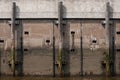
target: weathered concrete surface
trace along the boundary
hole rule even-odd
[[[116,59],[116,64],[115,62],[116,66],[115,64],[116,68],[116,73],[120,73],[120,34],[117,33],[120,32],[120,24],[117,23],[120,23],[120,21],[116,21],[116,36],[115,34],[116,38],[115,43],[116,47],[117,51],[116,49],[116,54],[115,59],[116,57],[115,61]]]
[[[120,4],[119,6],[120,1],[118,0],[0,0],[0,16],[1,20],[3,18],[10,18],[11,16],[12,6],[12,2],[16,2],[17,6],[17,18],[58,18],[58,3],[59,1],[63,1],[64,9],[64,18],[105,18],[105,10],[106,2],[108,1],[110,2],[111,10],[111,18],[120,18]]]
[[[75,38],[74,42],[75,47],[75,51],[71,52],[73,51],[70,52],[70,74],[73,75],[78,75],[80,72],[80,35],[81,23],[83,28],[82,27],[83,33],[82,32],[83,40],[83,65],[84,63],[83,67],[84,75],[90,75],[95,74],[93,75],[98,75],[102,74],[101,62],[103,59],[104,55],[103,55],[106,44],[105,43],[105,28],[101,24],[101,20],[81,20],[81,22],[79,21],[68,22],[68,24],[64,26],[68,26],[71,28],[67,31],[69,32],[64,32],[69,35],[69,38],[66,37],[67,40],[70,40],[70,45],[69,43],[70,50],[71,50],[72,42],[72,38],[71,31],[74,31],[75,33]],[[21,27],[23,27],[23,31],[22,29],[23,35],[22,34],[23,39],[24,55],[23,66],[23,71],[25,75],[52,75],[52,31],[53,23],[48,21],[44,22],[39,20],[22,20],[22,24]],[[0,45],[3,48],[0,50],[4,51],[3,53],[2,51],[1,64],[1,69],[2,69],[1,73],[8,74],[12,74],[12,73],[9,66],[8,65],[8,61],[10,58],[10,52],[9,48],[11,43],[10,36],[10,27],[7,20],[1,20],[0,23],[0,39],[3,39],[4,41],[5,42]],[[116,35],[115,41],[116,43],[115,45],[117,49],[120,49],[120,34],[116,34],[116,32],[119,32],[120,30],[119,25],[120,27],[120,21],[118,20],[116,21],[115,19],[114,24],[115,24],[114,28],[116,28],[115,35]],[[120,61],[119,54],[120,52],[116,52],[116,65],[115,70],[116,68],[116,74],[120,74]],[[58,28],[55,24],[55,43],[56,49],[59,49],[58,48]],[[47,39],[50,40],[49,46],[46,42]],[[58,50],[57,50],[56,51],[56,57],[58,53]],[[96,40],[96,43],[93,43],[93,40]],[[3,50],[7,49],[7,53]],[[68,46],[68,44],[63,44],[67,46]],[[25,33],[28,32],[27,34]]]

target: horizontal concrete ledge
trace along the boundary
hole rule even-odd
[[[4,19],[11,18],[12,6],[12,2],[16,2],[17,14],[17,18],[29,18],[27,19],[34,18],[38,18],[42,19],[46,18],[50,19],[54,18],[58,18],[58,2],[61,1],[63,2],[63,9],[64,7],[63,13],[63,17],[66,18],[77,18],[75,19],[84,18],[105,18],[106,3],[108,0],[0,0],[0,19]],[[120,4],[119,6],[120,1],[118,0],[109,0],[110,4],[111,10],[111,18],[120,19]]]
[[[104,19],[105,17],[105,13],[103,12],[68,12],[66,16],[64,14],[66,13],[63,14],[63,18],[69,19],[72,18],[78,19],[83,18],[93,19],[96,18]],[[46,18],[50,19],[55,18],[57,19],[58,18],[57,15],[57,11],[56,13],[52,12],[51,13],[45,12],[38,13],[36,12],[31,12],[27,13],[28,12],[24,13],[17,13],[17,16],[15,17],[25,19],[26,18],[30,19],[31,18],[40,18],[40,19],[44,18],[42,19]],[[11,13],[10,12],[6,13],[1,13],[0,11],[0,19],[4,19],[11,18]],[[118,13],[113,13],[113,17],[110,18],[116,19],[120,19],[120,12]]]
[[[31,20],[29,21],[34,20],[40,20],[42,22],[54,22],[58,20],[58,18],[16,18],[16,20]],[[85,20],[100,20],[104,21],[106,19],[104,18],[63,18],[63,20],[70,21],[71,22]],[[11,20],[11,18],[0,18],[0,21],[7,20]],[[120,20],[120,18],[110,18],[110,20]]]
[[[63,18],[73,18],[77,19],[82,18],[90,18],[88,19],[94,18],[92,19],[97,18],[101,18],[99,19],[103,18],[104,20],[105,16],[105,12],[66,12],[68,13],[63,13]],[[34,12],[27,12],[21,13],[23,12],[17,13],[19,12],[15,13],[18,15],[15,17],[20,18],[29,18],[27,19],[32,18],[42,18],[40,19],[44,18],[48,18],[50,19],[54,18],[58,18],[57,12],[38,12],[40,13]],[[0,12],[0,19],[4,19],[11,18],[11,12]],[[116,19],[120,19],[120,12],[112,12],[114,13],[109,13],[113,15],[111,18]]]

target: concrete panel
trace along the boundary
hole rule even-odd
[[[51,41],[52,35],[52,23],[40,23],[39,21],[33,22],[35,21],[30,22],[32,21],[28,22],[30,21],[24,21],[23,24],[23,34],[24,50],[24,62],[23,66],[25,76],[26,75],[52,75],[52,45],[49,45],[46,43],[47,38],[48,39],[50,40],[50,44],[51,44],[52,40]],[[27,32],[28,32],[28,34],[24,33]],[[26,52],[25,49],[28,49]]]
[[[82,23],[83,31],[83,48],[84,46],[83,55],[84,53],[83,60],[83,64],[84,74],[87,75],[95,74],[96,75],[100,75],[102,72],[101,66],[101,62],[103,59],[104,55],[103,55],[105,47],[105,30],[103,26],[102,24],[101,26],[101,20],[83,20],[80,22],[68,22],[64,29],[66,31],[65,34],[69,35],[69,37],[65,37],[66,41],[64,45],[66,45],[66,47],[70,47],[71,49],[71,43],[72,45],[71,38],[71,31],[75,31],[75,48],[76,46],[75,52],[70,52],[70,71],[71,75],[78,75],[80,72],[80,30],[81,25]],[[52,29],[53,25],[52,22],[42,22],[38,20],[22,20],[23,34],[23,39],[24,49],[29,49],[25,51],[24,52],[24,59],[23,64],[24,73],[27,75],[52,75],[52,44],[49,46],[47,46],[46,41],[46,39],[50,39],[52,43]],[[5,48],[6,42],[9,47],[11,43],[10,38],[10,28],[6,20],[0,22],[0,38],[1,38],[5,39],[5,43],[1,46]],[[2,74],[12,74],[11,70],[8,65],[8,61],[10,58],[10,50],[7,51],[5,55],[4,52],[3,48],[1,48],[2,50],[1,64],[2,66]],[[119,74],[120,74],[120,56],[118,51],[116,54],[116,73]],[[58,55],[58,27],[54,25],[55,27],[55,34],[56,52],[57,59]],[[116,36],[116,48],[120,49],[119,44],[120,40],[119,38],[120,36]],[[119,26],[120,26],[119,22],[115,21],[116,25],[116,31],[120,31]],[[94,36],[97,40],[97,43],[91,43],[92,41],[90,40],[94,39]],[[67,45],[69,44],[67,43],[70,39],[70,45],[68,46]],[[67,30],[66,30],[69,26],[71,28]],[[29,34],[24,33],[26,32],[29,32]]]
[[[112,14],[111,18],[120,18],[120,4],[119,6],[120,1],[118,0],[0,0],[0,18],[10,18],[11,16],[12,2],[16,2],[17,6],[17,17],[20,18],[56,18],[58,17],[57,13],[58,15],[58,3],[59,1],[63,1],[64,11],[64,18],[104,18],[105,16],[105,12],[106,2],[109,1],[111,6],[111,16]]]

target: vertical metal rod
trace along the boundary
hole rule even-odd
[[[112,58],[112,67],[111,65],[112,69],[112,76],[116,75],[115,74],[115,46],[114,35],[112,38],[112,56],[111,54]]]
[[[80,70],[81,72],[81,76],[83,76],[83,47],[82,43],[83,45],[82,38],[82,24],[81,22],[81,26],[80,30],[81,34],[80,39],[80,62],[81,66]]]
[[[74,33],[72,33],[72,49],[74,49]]]
[[[13,76],[15,76],[15,32],[14,27],[15,29],[15,25],[16,11],[16,3],[14,1],[12,5],[12,10],[11,23],[11,31],[12,45],[12,51],[13,65]]]
[[[0,78],[1,76],[1,66],[2,68],[1,63],[1,44],[0,47]]]
[[[110,28],[110,56],[112,65],[110,65],[111,69],[111,75],[114,76],[115,74],[115,44],[114,35],[115,37],[114,30],[115,30],[114,27],[114,23],[112,23],[112,26]]]
[[[20,60],[21,64],[21,70],[19,75],[22,76],[23,76],[23,37],[21,37],[20,39],[20,43],[21,47],[20,45],[21,49],[21,56],[20,58],[21,62]]]
[[[55,77],[55,42],[54,29],[54,21],[53,23],[53,77]]]
[[[59,75],[62,76],[63,74],[63,69],[62,66],[63,68],[62,63],[62,59],[63,61],[62,56],[63,58],[62,51],[62,46],[63,48],[62,41],[62,28],[61,30],[62,26],[62,2],[59,2],[58,5],[58,23],[59,37],[59,55],[58,60],[59,64],[58,62],[59,66],[58,65]]]

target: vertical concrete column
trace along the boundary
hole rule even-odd
[[[70,65],[69,59],[70,61],[69,54],[69,50],[70,52],[69,45],[69,33],[70,29],[67,23],[65,22],[63,22],[63,9],[65,8],[62,3],[63,2],[59,2],[58,5],[58,32],[59,36],[58,34],[59,38],[59,50],[58,54],[57,67],[59,75],[60,76],[69,76],[70,74],[70,66],[69,63]]]
[[[2,54],[1,47],[1,43],[0,45],[0,78],[1,76],[1,66],[2,68],[1,61],[1,57],[2,59],[1,54]]]
[[[108,76],[109,75],[113,75],[114,73],[114,38],[113,29],[111,25],[113,24],[110,22],[110,4],[108,1],[106,4],[106,12],[105,19],[106,25],[105,23],[106,37],[106,45],[108,49],[108,53],[107,51],[106,56],[107,54],[106,59],[107,59],[106,62],[106,75]],[[107,58],[107,56],[108,56],[108,57]]]
[[[15,68],[17,73],[15,74],[18,76],[22,76],[23,74],[23,30],[22,21],[16,21],[17,25],[16,23],[15,34],[15,64],[16,68]]]
[[[15,76],[15,25],[16,11],[16,3],[14,1],[12,5],[12,9],[11,22],[11,33],[12,43],[11,47],[12,55],[12,64],[13,72],[13,76]]]
[[[109,2],[106,3],[106,8],[105,19],[106,25],[105,23],[106,36],[106,48],[107,50],[105,55],[106,61],[105,59],[106,69],[105,73],[106,71],[106,76],[110,75],[110,65],[109,61],[110,57],[109,59],[110,55],[109,49],[110,47],[110,30],[109,32],[110,27],[109,22],[110,24],[110,17],[109,13],[110,15],[109,10]]]
[[[62,13],[63,15],[62,10],[62,2],[59,2],[58,5],[58,23],[59,35],[59,49],[63,48],[62,47],[62,30],[61,32],[62,28],[62,17],[63,19]]]
[[[62,59],[63,55],[63,50],[62,52],[63,48],[62,35],[62,25],[63,27],[62,22],[62,17],[63,19],[62,13],[63,15],[62,10],[62,2],[59,2],[58,5],[58,26],[59,34],[58,32],[59,36],[59,48],[58,61],[57,60],[59,74],[61,77],[63,74],[63,65],[62,67],[63,57]]]
[[[12,64],[13,76],[18,75],[18,76],[22,76],[23,74],[23,42],[22,35],[23,31],[22,22],[21,21],[17,21],[16,18],[16,3],[14,2],[13,1],[12,8],[11,23],[11,31],[12,45],[11,49],[12,53]]]
[[[110,5],[108,1],[106,4],[106,6],[105,19],[106,25],[105,23],[106,36],[106,47],[109,48],[109,44],[110,40],[109,37],[110,39],[109,27],[110,29],[109,23],[110,25],[110,12],[109,7]]]
[[[12,39],[11,50],[12,58],[11,63],[12,67],[11,68],[13,72],[13,76],[18,75],[18,76],[22,76],[23,74],[23,41],[22,36],[23,30],[21,21],[16,21],[16,4],[14,1],[12,4],[12,8],[11,23],[11,41]]]

